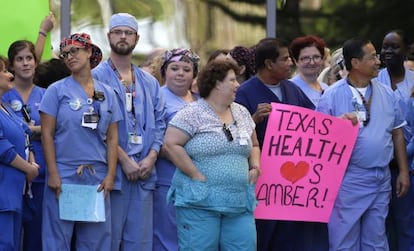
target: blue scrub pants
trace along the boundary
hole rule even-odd
[[[112,235],[112,251],[131,251],[135,250],[144,251],[152,251],[153,241],[152,243],[153,233],[153,191],[156,183],[146,183],[142,181],[134,182],[130,182],[124,177],[122,184],[122,191],[115,191],[110,195],[115,195],[111,200],[113,218]]]
[[[76,235],[76,251],[110,251],[111,233],[111,222],[110,197],[105,197],[105,204],[106,222],[79,222],[63,220],[59,219],[59,203],[55,191],[46,186],[44,193],[43,222],[42,221],[43,251],[70,251],[72,236],[74,232]]]
[[[392,183],[392,196],[390,205],[389,212],[387,219],[387,231],[391,250],[400,251],[414,251],[414,175],[410,173],[410,187],[407,195],[401,198],[397,198],[396,193],[396,180],[399,173],[398,166],[394,166],[391,170]]]
[[[42,246],[42,236],[41,234],[42,230],[41,226],[42,222],[42,209],[43,197],[45,182],[33,182],[31,187],[33,198],[29,198],[27,194],[23,200],[23,251],[29,251],[36,250]]]
[[[157,185],[154,194],[154,225],[153,246],[153,250],[160,251],[178,251],[178,240],[176,223],[174,206],[172,204],[167,204],[167,194],[169,189],[169,185]]]
[[[180,207],[176,207],[176,217],[180,251],[198,251],[202,250],[207,251],[214,251],[218,250],[223,251],[252,251],[256,250],[256,236],[254,216],[251,212],[239,213],[241,214],[221,213],[200,209]]]
[[[385,231],[385,222],[391,195],[391,175],[388,167],[374,168],[366,169],[353,166],[349,166],[346,172],[334,205],[330,221],[328,224],[330,248],[331,251],[388,251],[389,248]]]
[[[123,198],[123,192],[119,190],[112,190],[111,193],[111,213],[112,217],[111,236],[111,249],[112,251],[116,251],[120,250],[122,235],[123,224],[125,217]]]
[[[42,224],[42,235],[43,239],[42,243],[43,251],[67,251],[71,250],[71,243],[74,234],[75,240],[76,251],[111,251],[111,217],[110,196],[105,196],[105,210],[106,222],[81,222],[65,220],[61,220],[59,216],[59,201],[54,190],[45,185],[43,201]],[[106,173],[106,166],[90,166],[79,170],[80,174],[76,173],[76,169],[70,169],[67,167],[62,167],[62,181],[65,182],[75,184],[94,185],[98,186],[104,176],[104,169]],[[47,179],[45,183],[47,184]]]
[[[22,214],[14,211],[0,211],[0,251],[15,251],[20,249],[21,234]]]

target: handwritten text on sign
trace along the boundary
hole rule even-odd
[[[358,127],[352,125],[350,121],[330,116],[304,108],[282,104],[272,103],[272,111],[269,118],[261,155],[262,174],[256,186],[256,196],[259,203],[255,211],[255,217],[259,219],[270,219],[324,222],[328,222],[336,196],[352,151],[358,132]]]

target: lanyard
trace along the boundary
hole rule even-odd
[[[123,80],[121,75],[118,70],[115,66],[111,59],[109,57],[108,62],[112,69],[115,73],[119,80],[125,88],[126,89],[126,93],[131,93],[131,103],[132,101],[131,111],[135,119],[135,108],[134,104],[135,94],[135,74],[133,65],[131,63],[131,67],[132,81],[130,85],[131,85],[131,90],[129,89],[128,85],[125,80]]]
[[[131,90],[129,89],[129,85],[127,84],[125,80],[122,79],[122,77],[117,69],[111,60],[112,59],[108,59],[108,62],[110,66],[122,84],[125,88],[126,88],[127,92],[132,94],[133,98],[135,97],[135,85],[136,79],[134,69],[132,63],[131,65],[131,69],[132,81],[130,85],[131,85]]]
[[[136,131],[137,127],[137,120],[135,112],[135,103],[134,101],[136,97],[136,91],[135,89],[139,84],[142,90],[142,96],[143,100],[142,102],[144,105],[142,112],[144,116],[145,117],[148,111],[147,112],[146,99],[147,99],[146,94],[145,87],[142,81],[137,81],[135,72],[133,64],[131,64],[131,71],[132,77],[131,90],[127,87],[125,82],[122,78],[122,77],[114,65],[110,58],[109,57],[108,62],[109,64],[112,69],[122,84],[126,88],[127,92],[127,93],[131,93],[132,97],[132,107],[131,111],[133,119],[133,123],[134,131]],[[146,125],[146,123],[145,118],[142,122],[142,128],[141,129],[145,131]]]
[[[133,127],[134,131],[136,131],[137,125],[137,121],[135,113],[135,107],[134,100],[136,95],[135,88],[136,79],[134,69],[132,63],[131,66],[132,81],[130,85],[131,87],[131,89],[130,90],[125,80],[123,80],[121,75],[115,66],[110,58],[109,57],[108,62],[109,64],[112,69],[118,78],[119,80],[125,88],[126,89],[126,93],[130,93],[131,95],[131,110],[133,121]]]
[[[346,80],[349,86],[353,88],[359,95],[362,101],[362,103],[367,113],[366,114],[366,120],[364,121],[364,125],[365,127],[368,123],[370,119],[370,108],[372,100],[373,95],[373,91],[369,91],[372,90],[372,84],[370,81],[369,83],[366,94],[369,95],[368,102],[366,99],[364,95],[349,81],[349,78],[346,79]]]

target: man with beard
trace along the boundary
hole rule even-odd
[[[111,50],[109,59],[103,62],[94,69],[93,74],[95,78],[113,87],[118,97],[118,101],[124,116],[124,120],[119,122],[118,168],[115,188],[111,194],[112,218],[112,245],[111,250],[137,250],[152,251],[153,207],[153,194],[156,178],[154,166],[162,143],[165,128],[164,115],[164,102],[161,95],[159,83],[155,78],[132,63],[132,52],[139,40],[138,23],[132,15],[125,13],[118,13],[111,16],[109,31],[107,35]]]
[[[392,88],[395,94],[399,99],[399,104],[403,113],[404,117],[408,123],[404,128],[404,137],[407,143],[413,135],[411,128],[413,128],[413,122],[412,106],[410,106],[410,97],[412,93],[414,85],[414,72],[407,70],[404,66],[404,61],[407,55],[409,42],[407,37],[402,30],[394,30],[387,33],[383,40],[381,48],[381,57],[385,66],[378,74],[378,80],[383,83]],[[393,189],[387,222],[387,230],[389,237],[390,247],[394,250],[414,250],[414,187],[412,186],[406,196],[401,198],[396,196],[396,182],[399,172],[399,165],[394,158],[390,163],[392,182],[392,191]],[[414,166],[410,166],[410,180],[413,185],[414,177],[413,175]]]

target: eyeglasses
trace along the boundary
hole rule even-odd
[[[113,30],[109,32],[111,33],[109,34],[113,34],[117,36],[123,36],[121,35],[125,34],[125,36],[132,36],[137,34],[137,32],[128,30]]]
[[[229,142],[233,141],[233,136],[230,130],[226,125],[227,124],[223,123],[223,127],[222,128],[224,133],[226,137]]]
[[[73,47],[68,51],[61,52],[61,55],[60,53],[59,58],[63,60],[67,58],[69,54],[72,56],[78,55],[77,54],[81,48],[77,47]]]
[[[303,63],[310,63],[311,61],[311,60],[315,63],[319,63],[322,59],[323,58],[319,55],[315,55],[311,56],[305,56],[298,59]]]
[[[375,54],[373,55],[372,55],[365,57],[367,60],[376,60],[374,61],[379,60],[380,60],[380,54]]]

